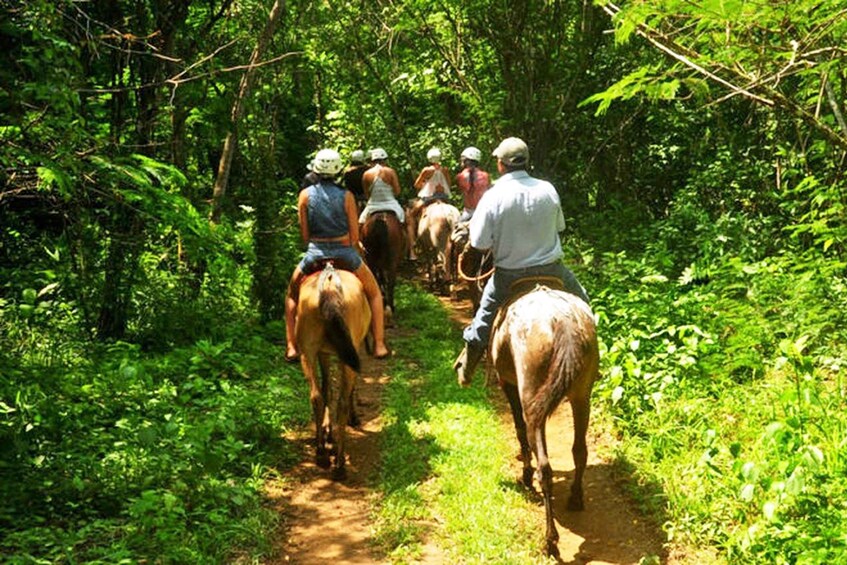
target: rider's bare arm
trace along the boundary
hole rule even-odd
[[[308,224],[308,203],[309,199],[307,190],[302,190],[299,195],[298,202],[298,217],[300,228],[301,237],[304,244],[308,244],[310,236]]]
[[[421,171],[416,180],[414,184],[416,189],[420,190],[426,182],[431,177],[434,172],[434,168],[431,166],[427,166]]]
[[[400,188],[399,179],[397,173],[392,169],[387,180],[387,182],[391,185],[393,193],[395,197],[399,197],[400,193]]]
[[[370,198],[372,184],[373,184],[376,173],[372,169],[367,171],[363,174],[362,181],[363,189],[366,199]]]

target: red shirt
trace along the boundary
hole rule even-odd
[[[471,210],[475,210],[482,195],[490,186],[489,174],[480,168],[473,169],[473,184],[471,181],[471,168],[467,167],[456,176],[456,184],[463,194],[463,204],[466,209]]]

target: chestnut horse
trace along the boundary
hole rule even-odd
[[[546,550],[549,555],[558,556],[558,534],[554,521],[552,502],[552,470],[548,457],[546,439],[546,421],[565,397],[570,401],[573,415],[574,441],[572,448],[575,470],[568,506],[572,510],[584,509],[582,481],[587,462],[586,436],[590,411],[590,396],[594,382],[599,378],[599,355],[594,316],[589,306],[578,297],[562,290],[561,280],[543,277],[518,283],[531,290],[512,299],[500,309],[493,325],[490,343],[490,355],[501,385],[510,405],[521,450],[523,465],[523,484],[532,489],[533,472],[531,460],[534,454],[538,467],[537,478],[542,490],[546,515]],[[540,280],[549,286],[538,284]]]
[[[359,350],[368,333],[371,319],[371,310],[361,282],[355,274],[347,271],[337,270],[329,263],[323,270],[304,279],[300,285],[295,332],[302,368],[310,387],[310,397],[316,430],[316,464],[324,468],[330,467],[329,437],[335,441],[335,458],[331,475],[334,481],[346,479],[345,453],[346,426],[353,410],[353,392],[361,367]],[[338,358],[336,379],[331,373],[330,354]],[[329,412],[329,431],[324,426],[327,408]],[[318,379],[318,367],[320,371],[320,386]]]
[[[364,250],[364,259],[373,273],[382,292],[386,309],[394,313],[394,293],[399,265],[406,252],[406,236],[400,221],[393,212],[383,211],[378,211],[371,214],[363,226],[360,239]]]
[[[460,213],[456,207],[443,201],[437,200],[426,206],[421,215],[417,228],[417,239],[415,243],[426,268],[428,280],[431,288],[439,288],[452,280],[452,270],[450,258],[451,234],[460,217]]]

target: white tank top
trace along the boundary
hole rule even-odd
[[[445,176],[441,169],[439,168],[434,171],[432,176],[428,179],[418,193],[418,198],[425,198],[433,196],[436,192],[436,187],[440,185],[443,187],[443,192],[446,196],[450,196],[450,189]]]

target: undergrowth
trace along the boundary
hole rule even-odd
[[[743,256],[713,249],[677,273],[656,254],[606,253],[589,259],[582,275],[594,283],[593,305],[599,319],[603,378],[594,395],[612,416],[621,440],[615,457],[648,511],[664,521],[671,545],[680,548],[719,548],[716,560],[732,563],[841,563],[847,561],[847,479],[845,389],[841,370],[846,361],[843,303],[847,295],[842,264],[814,251],[800,256],[790,252]],[[714,242],[719,248],[721,226],[717,224]]]
[[[255,557],[270,553],[270,533],[276,526],[277,515],[263,505],[262,492],[266,471],[292,460],[296,453],[278,438],[282,429],[308,421],[308,404],[297,391],[298,370],[282,362],[278,323],[264,328],[244,323],[232,323],[221,340],[204,340],[160,354],[145,353],[130,343],[79,347],[46,367],[40,358],[16,357],[25,362],[13,365],[8,357],[1,361],[5,371],[0,424],[0,496],[5,503],[0,507],[0,551],[7,563],[132,563],[139,562],[230,563],[239,555]]]

